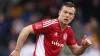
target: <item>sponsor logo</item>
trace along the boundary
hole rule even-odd
[[[63,44],[62,44],[57,41],[55,42],[56,41],[52,41],[52,44],[59,47],[63,47],[65,45]]]

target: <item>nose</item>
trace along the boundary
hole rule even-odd
[[[66,16],[69,16],[69,13],[66,13]]]

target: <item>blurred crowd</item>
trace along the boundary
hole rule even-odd
[[[0,56],[9,56],[10,53],[15,47],[18,36],[20,33],[23,27],[27,26],[28,25],[42,20],[45,19],[49,18],[50,19],[57,18],[60,7],[62,4],[63,3],[69,1],[73,2],[76,6],[77,9],[75,18],[70,25],[71,25],[75,34],[75,38],[78,44],[81,45],[81,40],[84,34],[86,34],[87,38],[91,40],[92,44],[85,52],[82,56],[99,56],[100,54],[99,48],[100,34],[100,14],[99,16],[100,10],[100,0],[0,0]],[[24,45],[22,49],[21,54],[20,56],[32,56],[32,52],[33,52],[36,39],[36,35],[30,34]],[[59,56],[73,56],[69,49],[65,46],[60,53]]]

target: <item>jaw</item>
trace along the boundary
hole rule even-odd
[[[64,20],[63,19],[62,24],[67,25],[69,24],[69,21],[68,20]]]
[[[61,25],[65,25],[65,26],[69,24],[66,22],[61,21],[60,23]]]

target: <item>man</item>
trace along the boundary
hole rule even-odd
[[[58,18],[50,20],[49,19],[41,21],[42,22],[38,22],[31,25],[27,26],[24,28],[22,30],[19,36],[15,50],[9,55],[12,56],[19,56],[20,52],[24,42],[27,38],[29,34],[30,33],[37,34],[39,35],[37,39],[36,45],[33,56],[50,56],[54,55],[52,56],[57,56],[60,51],[65,44],[67,44],[70,49],[71,50],[73,54],[78,55],[82,55],[80,54],[84,53],[85,49],[89,47],[91,44],[90,40],[86,39],[86,36],[83,37],[82,41],[82,45],[80,46],[78,46],[74,38],[74,35],[72,30],[70,26],[67,25],[73,20],[75,15],[76,9],[73,3],[69,2],[67,2],[63,4],[59,12],[59,14]]]

